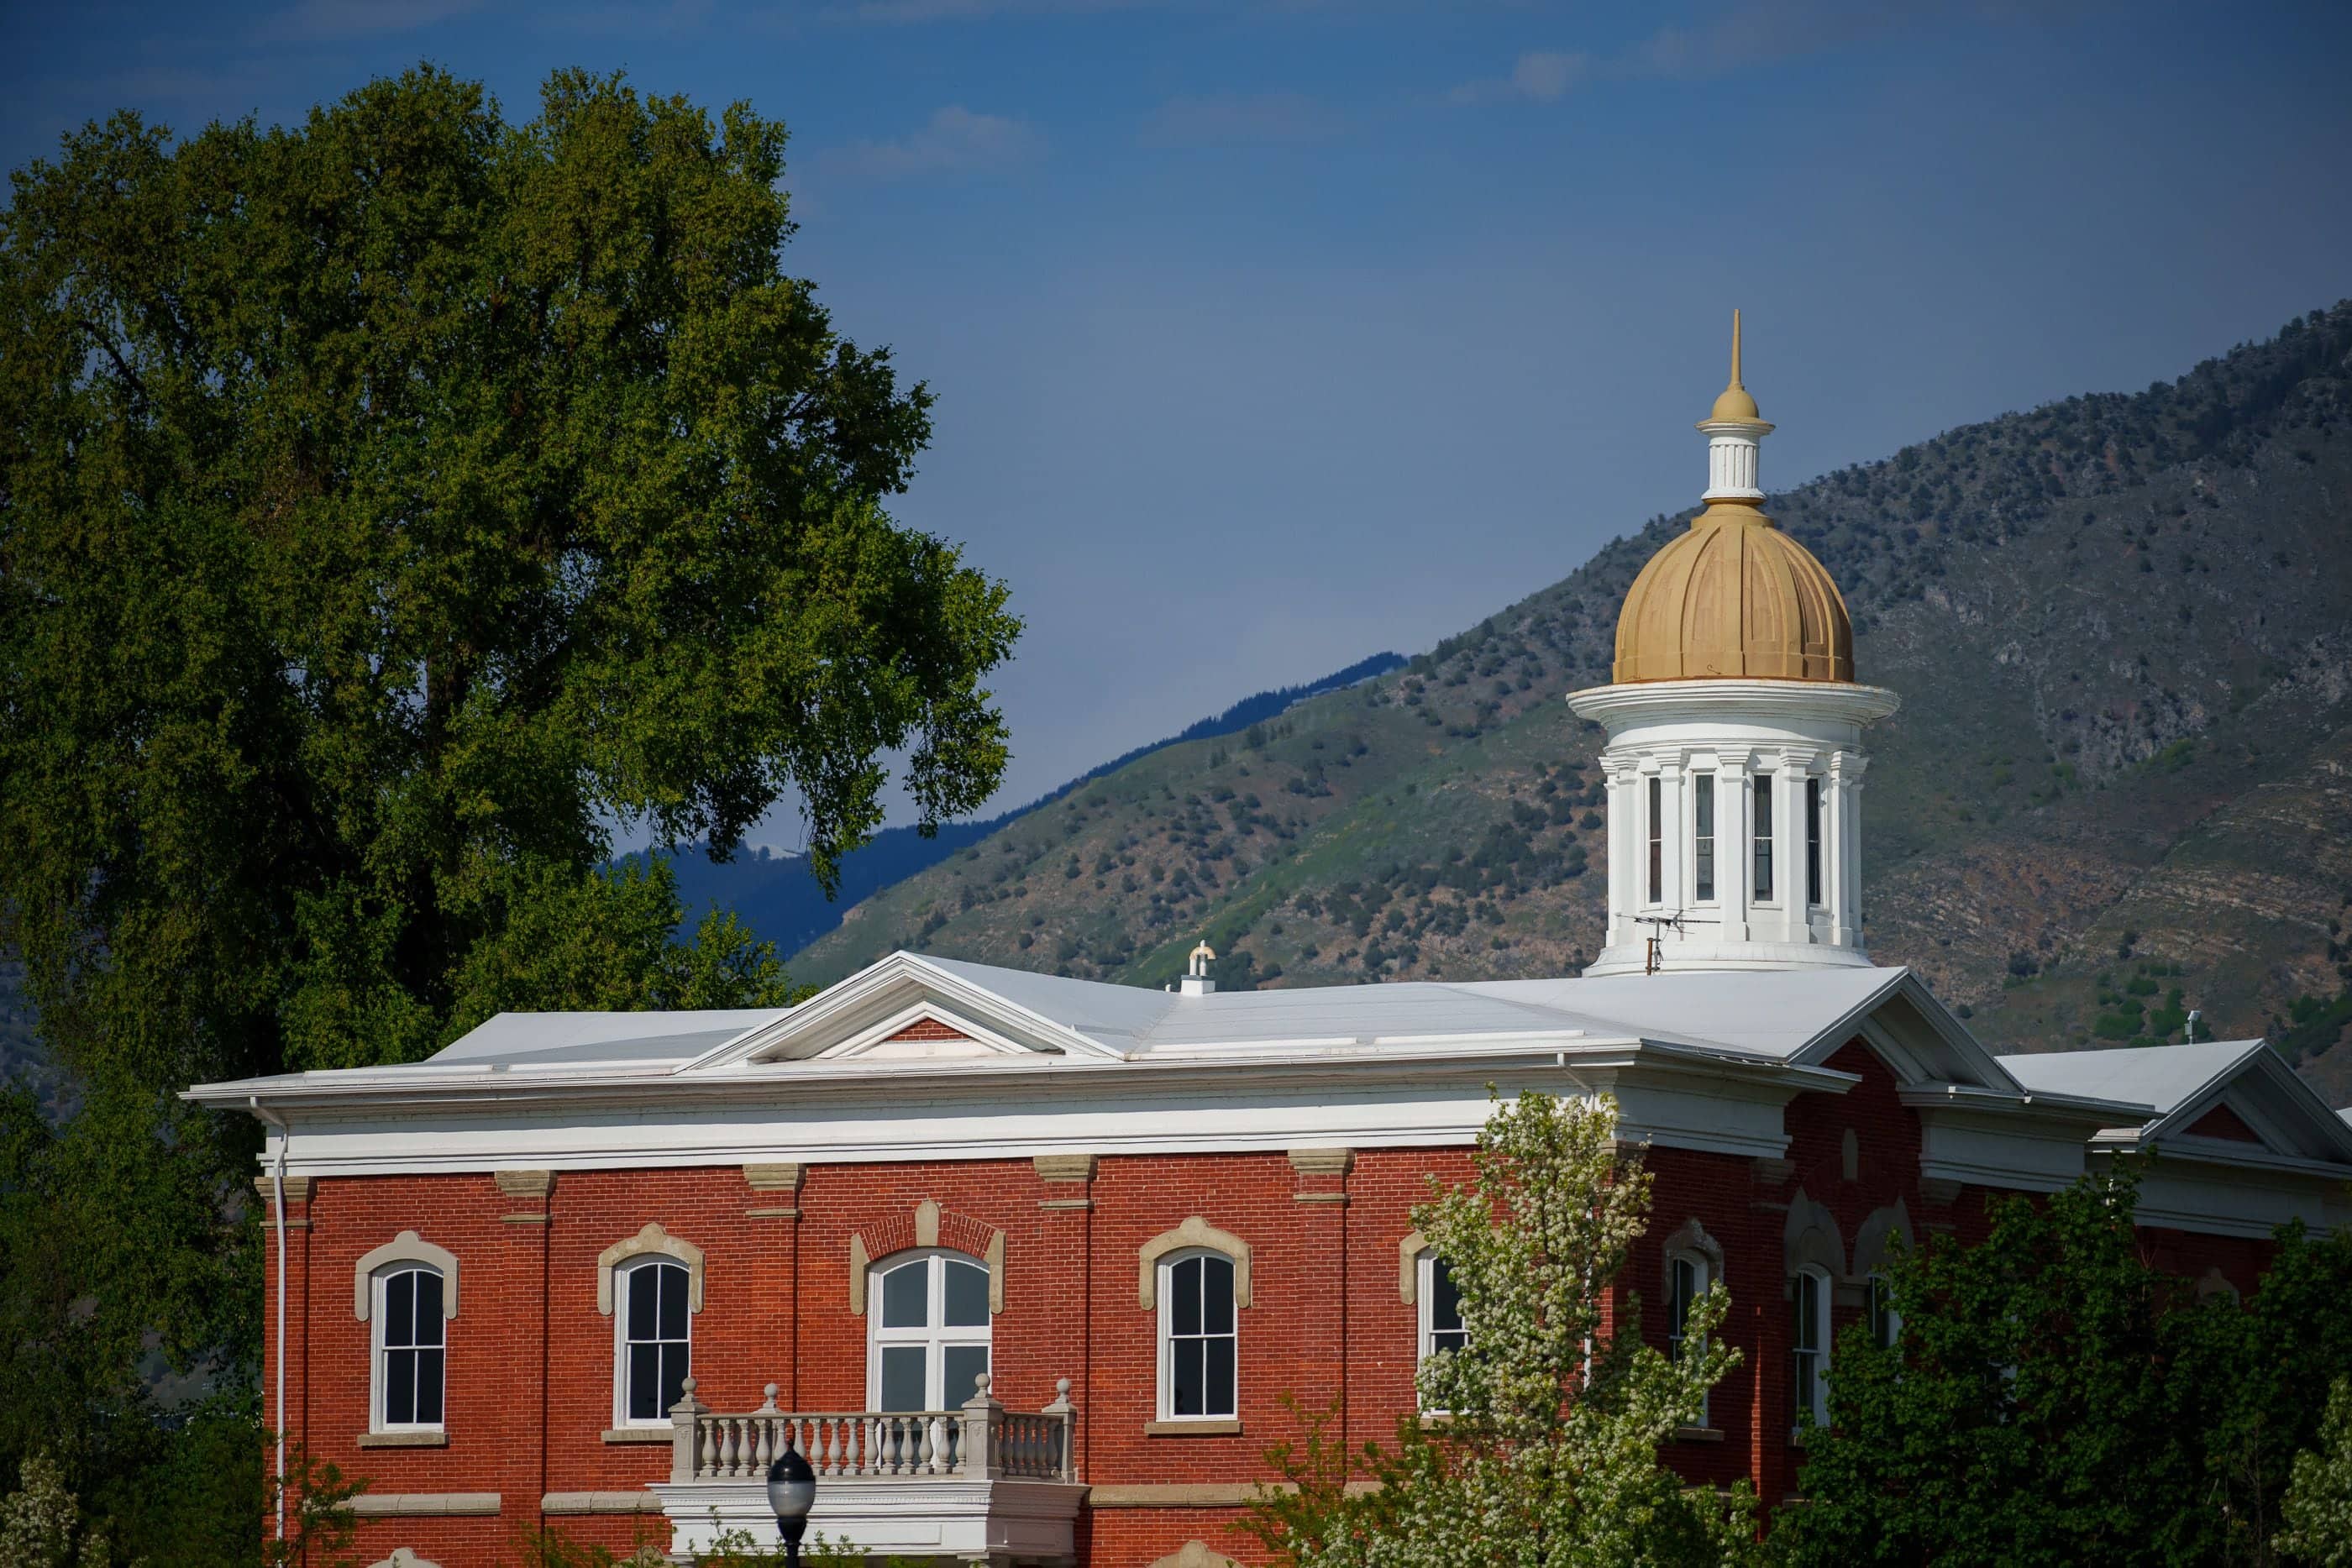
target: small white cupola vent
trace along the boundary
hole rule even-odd
[[[1181,980],[1181,994],[1188,997],[1207,995],[1214,991],[1217,986],[1209,974],[1209,966],[1217,956],[1203,939],[1190,954],[1187,971]]]

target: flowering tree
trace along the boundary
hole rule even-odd
[[[1399,1422],[1393,1451],[1370,1444],[1352,1457],[1326,1442],[1321,1423],[1269,1456],[1296,1490],[1263,1493],[1243,1527],[1297,1568],[1556,1568],[1743,1563],[1753,1553],[1753,1496],[1744,1482],[1727,1495],[1690,1488],[1658,1461],[1659,1446],[1679,1427],[1698,1424],[1706,1393],[1739,1359],[1716,1334],[1728,1302],[1718,1283],[1691,1308],[1679,1360],[1642,1342],[1638,1297],[1609,1312],[1610,1291],[1648,1219],[1651,1181],[1637,1159],[1619,1151],[1613,1099],[1560,1100],[1533,1092],[1499,1104],[1480,1134],[1471,1185],[1433,1194],[1412,1216],[1458,1287],[1468,1346],[1430,1356],[1418,1375],[1423,1409],[1448,1413],[1430,1429],[1410,1416]]]

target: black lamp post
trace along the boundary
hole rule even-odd
[[[814,1471],[794,1445],[783,1448],[771,1467],[767,1479],[768,1498],[786,1549],[787,1564],[797,1568],[800,1562],[800,1545],[807,1528],[807,1517],[814,1504],[816,1487]]]

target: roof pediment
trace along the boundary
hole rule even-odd
[[[1115,1060],[1122,1053],[913,954],[895,953],[823,992],[772,1022],[684,1066],[682,1072],[697,1073],[787,1061],[858,1060],[875,1063],[899,1061],[1000,1060],[1027,1056]]]

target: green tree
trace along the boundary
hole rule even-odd
[[[2316,1448],[2298,1454],[2294,1460],[2291,1483],[2283,1503],[2287,1528],[2274,1541],[2280,1550],[2327,1568],[2352,1568],[2352,1381],[2339,1376],[2331,1388]]]
[[[1716,1336],[1728,1304],[1719,1282],[1694,1306],[1685,1329],[1692,1350],[1675,1361],[1641,1341],[1639,1297],[1627,1292],[1613,1321],[1603,1312],[1632,1243],[1647,1225],[1652,1179],[1637,1160],[1616,1152],[1614,1100],[1559,1100],[1532,1092],[1497,1108],[1479,1135],[1473,1181],[1415,1208],[1413,1220],[1451,1270],[1459,1293],[1469,1348],[1433,1354],[1418,1373],[1423,1406],[1449,1413],[1438,1430],[1402,1418],[1393,1450],[1369,1443],[1358,1456],[1340,1454],[1311,1419],[1304,1441],[1278,1446],[1268,1457],[1296,1491],[1262,1493],[1243,1528],[1298,1568],[1567,1568],[1739,1563],[1751,1556],[1753,1497],[1744,1481],[1728,1497],[1686,1487],[1657,1457],[1676,1427],[1699,1424],[1707,1390],[1738,1364],[1738,1354]]]
[[[1944,1239],[1889,1263],[1890,1286],[1903,1322],[1899,1344],[1882,1350],[1861,1324],[1839,1339],[1830,1383],[1830,1427],[1810,1433],[1801,1504],[1779,1513],[1772,1545],[1790,1564],[1963,1563],[2083,1564],[2268,1563],[2293,1455],[2311,1441],[2328,1380],[2352,1365],[2352,1324],[2343,1323],[2342,1292],[2352,1284],[2352,1251],[2341,1239],[2313,1243],[2297,1226],[2281,1230],[2275,1260],[2249,1303],[2220,1291],[2199,1301],[2190,1283],[2152,1267],[2135,1223],[2137,1176],[2120,1165],[2041,1201],[2018,1197],[1992,1204],[1988,1238],[1971,1248]]]
[[[779,802],[797,803],[820,878],[879,822],[894,758],[925,828],[979,805],[1002,776],[1006,733],[983,682],[1018,634],[1003,586],[884,512],[929,435],[930,394],[835,331],[811,285],[784,272],[783,128],[739,104],[719,115],[574,71],[549,78],[535,119],[510,122],[478,86],[423,68],[366,86],[289,128],[215,124],[183,141],[128,112],[66,137],[59,157],[17,171],[0,244],[0,946],[21,951],[45,1038],[76,1071],[79,1113],[51,1129],[22,1105],[0,1116],[0,1228],[23,1247],[0,1249],[0,1475],[47,1443],[70,1490],[96,1507],[155,1451],[157,1374],[199,1372],[224,1390],[248,1387],[260,1333],[253,1227],[236,1207],[257,1133],[174,1103],[190,1081],[416,1059],[501,1007],[749,1005],[786,994],[773,955],[723,918],[677,942],[680,909],[663,864],[606,866],[616,826],[725,855]]]

